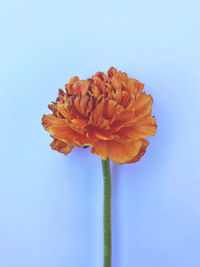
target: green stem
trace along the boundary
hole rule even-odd
[[[111,246],[112,242],[111,229],[111,182],[110,163],[109,159],[108,157],[106,161],[102,160],[102,165],[104,180],[104,267],[111,267],[111,261],[112,251]]]

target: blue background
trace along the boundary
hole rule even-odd
[[[200,122],[199,118],[200,96],[200,50],[200,38],[199,34],[200,22],[200,4],[199,0],[139,1],[37,1],[2,1],[0,11],[0,97],[1,101],[0,162],[0,267],[103,267],[103,226],[102,222],[103,194],[103,183],[100,158],[90,153],[89,149],[75,149],[68,157],[51,150],[49,146],[51,139],[41,126],[42,113],[49,113],[47,105],[57,97],[57,88],[63,88],[72,76],[79,75],[80,79],[85,79],[100,70],[105,72],[112,65],[145,83],[145,91],[152,94],[154,100],[153,113],[157,119],[158,129],[155,137],[150,138],[150,145],[145,155],[139,163],[128,165],[112,165],[112,187],[113,267],[200,267],[200,179],[199,144]]]

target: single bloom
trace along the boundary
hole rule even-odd
[[[119,164],[137,162],[145,154],[149,142],[143,138],[155,135],[157,127],[155,118],[152,115],[152,107],[153,101],[152,96],[142,92],[144,85],[135,79],[129,78],[125,72],[118,71],[112,67],[108,70],[107,75],[102,72],[98,72],[93,76],[86,80],[80,80],[77,76],[72,78],[65,86],[65,91],[59,89],[57,100],[48,106],[52,114],[42,116],[42,124],[54,140],[51,144],[51,148],[65,154],[66,155],[71,152],[74,146],[80,147],[91,146],[91,152],[98,155],[104,160],[109,159]]]

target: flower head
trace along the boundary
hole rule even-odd
[[[91,152],[98,155],[104,160],[108,157],[113,161],[120,164],[137,162],[144,154],[149,142],[143,138],[155,135],[157,126],[155,118],[151,116],[153,100],[151,96],[142,92],[144,85],[135,79],[129,78],[125,72],[121,72],[112,67],[108,71],[107,75],[101,72],[97,73],[89,79],[80,81],[78,77],[73,77],[65,87],[65,91],[59,88],[58,99],[47,107],[52,111],[52,115],[44,115],[42,118],[42,123],[45,129],[50,133],[53,140],[51,144],[51,148],[67,155],[76,146],[81,147],[88,146],[92,147]]]

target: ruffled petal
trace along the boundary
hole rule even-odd
[[[101,140],[110,140],[114,139],[115,136],[113,135],[112,131],[108,131],[91,126],[88,126],[87,129],[87,134],[90,139],[96,140],[100,139]]]
[[[54,138],[64,142],[72,146],[79,146],[92,145],[93,143],[94,142],[85,136],[80,134],[69,127],[66,120],[57,118],[51,115],[44,115],[42,119],[42,123],[44,127]]]
[[[70,153],[72,150],[74,146],[72,146],[68,144],[65,143],[65,142],[55,139],[54,139],[50,145],[52,149],[57,151],[66,155]]]
[[[142,140],[138,140],[134,142],[128,143],[124,143],[114,140],[109,140],[105,141],[101,140],[95,143],[91,151],[91,152],[100,156],[104,161],[108,156],[109,158],[109,159],[119,164],[127,163],[128,162],[135,157],[136,157],[140,150],[142,146],[143,142]]]
[[[142,117],[144,117],[151,114],[152,108],[153,100],[151,95],[147,95],[144,93],[139,94],[136,98],[136,100],[134,106],[134,110],[136,115]]]
[[[55,117],[54,115],[43,115],[42,120],[42,124],[46,131],[46,128],[52,125],[58,126],[62,126],[67,125],[67,121],[64,119]]]
[[[154,136],[156,132],[157,128],[156,121],[154,117],[149,116],[140,121],[135,122],[132,126],[129,126],[121,128],[117,134],[121,139],[133,141],[133,140],[137,140],[146,137]]]
[[[135,94],[139,93],[143,90],[144,86],[144,84],[140,83],[138,80],[130,78],[128,78],[128,84],[127,91],[128,89],[129,93],[133,93]]]
[[[125,163],[134,163],[140,160],[143,155],[145,154],[147,146],[149,145],[149,142],[147,140],[143,139],[142,140],[142,145],[140,149],[138,154],[129,161]]]
[[[98,140],[94,145],[91,150],[92,153],[95,154],[99,155],[103,160],[106,160],[107,158],[107,142],[106,142],[102,140]]]

